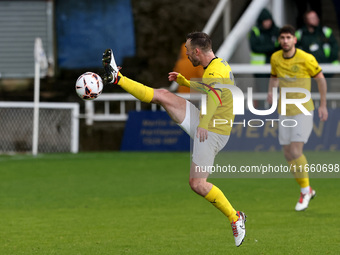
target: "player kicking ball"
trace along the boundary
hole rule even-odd
[[[246,216],[243,212],[235,210],[221,190],[207,180],[210,173],[202,170],[213,166],[216,154],[227,144],[232,126],[222,125],[218,125],[222,127],[213,127],[213,119],[234,119],[232,108],[233,102],[232,96],[229,90],[225,89],[214,89],[215,84],[230,84],[234,85],[234,81],[230,67],[227,62],[215,56],[211,47],[212,42],[210,38],[207,34],[200,32],[194,32],[187,35],[185,45],[187,50],[186,54],[194,66],[203,66],[205,70],[202,79],[203,82],[190,82],[178,72],[170,72],[168,77],[169,81],[176,81],[180,85],[189,87],[193,87],[201,91],[209,92],[214,91],[209,96],[207,100],[206,114],[202,115],[199,110],[190,102],[172,93],[165,89],[154,89],[132,80],[122,75],[115,62],[112,50],[108,48],[103,55],[103,65],[106,73],[103,78],[104,83],[118,85],[141,101],[148,103],[153,103],[161,105],[167,112],[174,122],[176,122],[194,141],[189,183],[193,191],[202,196],[223,213],[228,219],[231,225],[235,241],[236,246],[240,246],[244,240],[246,231],[245,226]]]

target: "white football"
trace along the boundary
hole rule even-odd
[[[91,72],[86,72],[79,77],[76,82],[76,92],[81,99],[86,100],[93,100],[97,98],[102,92],[103,88],[103,83],[101,78],[98,74]]]

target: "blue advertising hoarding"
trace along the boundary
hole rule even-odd
[[[121,146],[121,150],[128,151],[186,151],[190,151],[190,139],[183,129],[173,122],[166,112],[162,111],[143,111],[139,112],[133,111],[129,113],[129,117],[124,132],[123,141]]]

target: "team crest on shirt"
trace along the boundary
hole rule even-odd
[[[291,69],[292,72],[298,72],[299,70],[298,66],[297,65],[293,65]]]

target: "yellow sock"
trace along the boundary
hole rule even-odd
[[[237,214],[236,216],[236,211],[232,206],[223,193],[219,188],[213,185],[212,189],[209,192],[205,197],[205,198],[224,214],[227,216],[230,222],[236,221],[238,218]]]
[[[137,98],[138,99],[143,102],[150,103],[153,98],[154,93],[154,89],[132,80],[126,77],[119,73],[118,84],[119,85],[126,91]]]
[[[307,187],[310,185],[309,182],[309,177],[307,172],[305,172],[305,167],[308,163],[306,158],[304,154],[302,154],[299,158],[295,159],[295,162],[298,168],[300,169],[300,166],[302,166],[302,172],[298,174],[298,176],[296,179],[296,180],[302,189],[303,188]]]
[[[290,169],[296,169],[296,170],[295,174],[293,171],[293,174],[297,182],[300,186],[301,188],[305,188],[309,186],[309,177],[307,172],[305,172],[305,167],[308,162],[307,161],[307,160],[303,153],[300,157],[292,161],[288,162],[289,163],[296,167],[293,167]],[[292,162],[294,163],[291,163]]]

